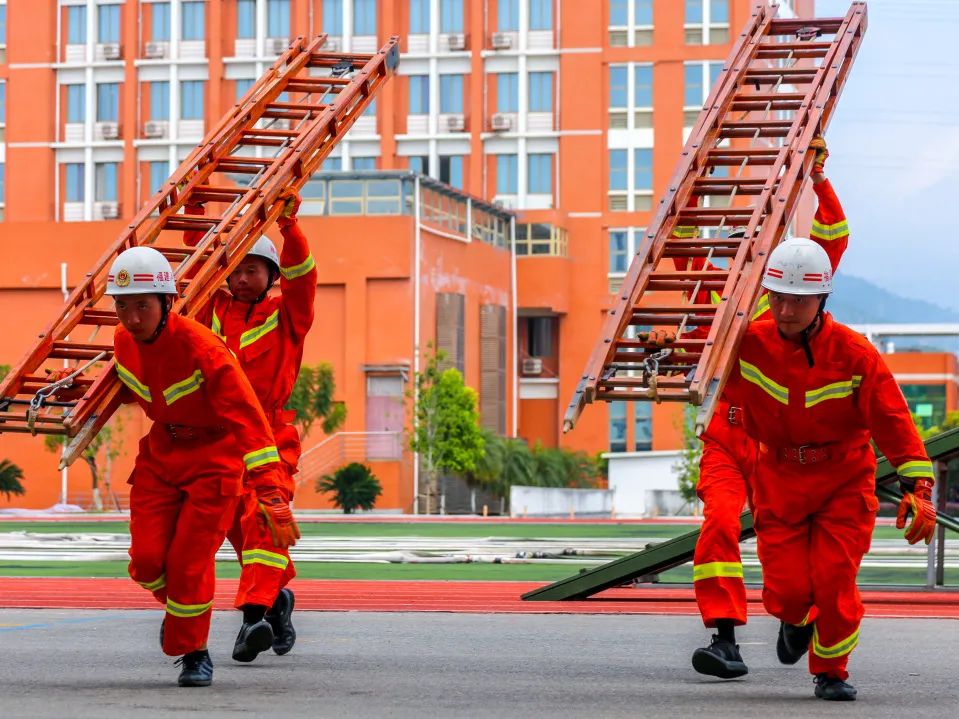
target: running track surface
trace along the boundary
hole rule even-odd
[[[544,584],[531,582],[299,580],[290,585],[296,593],[296,606],[298,610],[396,612],[645,614],[696,615],[698,611],[692,589],[659,587],[610,589],[586,600],[561,602],[522,601],[520,595]],[[130,580],[118,578],[0,578],[0,608],[144,609],[161,608],[153,597]],[[863,590],[867,617],[959,618],[959,591],[921,592]],[[221,610],[231,609],[237,586],[237,579],[218,581],[214,607]],[[759,590],[749,590],[748,597],[750,615],[764,615]]]

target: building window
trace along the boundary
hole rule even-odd
[[[611,27],[624,27],[628,26],[628,10],[629,0],[610,0],[610,19],[609,23]]]
[[[623,149],[614,149],[609,151],[609,191],[613,192],[618,191],[628,191],[628,159],[627,150]]]
[[[5,164],[0,162],[0,204],[5,204]]]
[[[67,163],[65,175],[66,183],[65,194],[66,202],[83,202],[85,194],[85,169],[83,163]]]
[[[239,102],[250,88],[251,88],[256,81],[252,78],[240,78],[235,81],[236,102]]]
[[[515,154],[499,154],[497,157],[497,184],[496,191],[498,195],[514,195],[518,193],[518,156]]]
[[[445,74],[440,76],[440,113],[445,114],[459,114],[463,113],[464,102],[463,99],[463,76],[458,74]]]
[[[409,156],[407,159],[408,168],[412,171],[423,175],[428,174],[429,156]]]
[[[150,195],[154,194],[161,189],[169,176],[169,163],[166,161],[154,161],[149,163],[150,183]]]
[[[553,357],[555,353],[554,344],[554,317],[529,317],[526,322],[527,328],[527,354],[531,357]]]
[[[612,452],[626,452],[626,403],[621,401],[608,402],[609,412],[609,450]]]
[[[170,40],[171,14],[170,2],[153,3],[150,7],[151,27],[151,41],[156,42],[166,42]]]
[[[410,0],[410,34],[428,34],[430,31],[430,10],[431,0]]]
[[[343,34],[343,0],[323,0],[323,19],[322,26],[323,32],[331,36],[339,36]]]
[[[181,30],[181,36],[184,41],[199,41],[203,40],[205,36],[204,22],[205,2],[183,2],[181,8],[182,15]]]
[[[685,0],[685,39],[687,44],[722,44],[729,41],[729,0]]]
[[[480,308],[480,388],[479,408],[482,426],[490,431],[502,434],[506,432],[506,325],[506,307],[502,305],[483,304]]]
[[[441,0],[440,11],[441,33],[462,33],[464,30],[464,15],[463,0]]]
[[[440,181],[458,189],[463,189],[463,156],[458,155],[446,156],[441,155],[439,158]]]
[[[552,0],[529,0],[529,28],[532,31],[547,30],[552,30]]]
[[[634,150],[634,190],[641,191],[652,190],[652,149],[648,148],[638,148]]]
[[[342,159],[338,157],[328,157],[321,166],[321,170],[325,172],[334,171],[341,171],[342,167]]]
[[[642,27],[653,26],[653,0],[634,0],[634,19],[635,25]]]
[[[0,45],[6,45],[7,41],[7,7],[4,3],[0,8]]]
[[[929,429],[942,423],[946,416],[947,404],[947,393],[945,384],[928,384],[924,385],[910,384],[902,384],[901,389],[911,412],[921,423],[924,429]]]
[[[120,35],[120,5],[100,5],[98,8],[98,43],[118,43]]]
[[[85,44],[87,40],[86,28],[87,10],[86,6],[67,6],[67,44]]]
[[[609,274],[622,274],[627,271],[629,262],[628,241],[627,230],[609,230]]]
[[[256,4],[255,0],[238,0],[237,9],[237,33],[236,37],[239,39],[251,39],[255,38],[256,30]]]
[[[0,124],[6,124],[6,81],[0,81]]]
[[[181,84],[181,111],[180,116],[182,120],[199,120],[203,119],[204,113],[204,89],[205,81],[183,81]]]
[[[652,402],[633,402],[634,414],[634,447],[635,451],[648,451],[652,449]]]
[[[352,169],[356,171],[376,170],[376,157],[355,157],[351,159]]]
[[[528,192],[531,194],[551,194],[552,190],[552,154],[528,154]]]
[[[443,352],[446,357],[438,363],[441,371],[454,367],[462,373],[464,369],[465,351],[464,319],[465,315],[465,295],[458,293],[436,292],[436,350]]]
[[[268,0],[267,7],[267,36],[271,38],[288,38],[290,34],[290,0]]]
[[[552,112],[553,107],[552,98],[552,92],[553,72],[531,72],[529,75],[529,112]]]
[[[366,384],[367,393],[366,402],[365,426],[367,432],[403,432],[406,418],[403,374],[396,373],[387,375],[367,375]],[[388,458],[390,454],[386,449],[393,444],[388,436],[374,436],[367,439],[367,453],[377,457]],[[393,456],[398,456],[400,451],[394,447]]]
[[[626,109],[628,106],[628,66],[624,65],[611,65],[610,70],[609,105],[610,109]]]
[[[684,64],[684,127],[690,127],[694,125],[714,83],[722,71],[723,62],[692,62]]]
[[[170,85],[168,81],[155,81],[150,83],[150,119],[154,121],[168,120],[170,111]]]
[[[85,105],[86,95],[86,86],[83,84],[71,84],[66,86],[66,101],[67,123],[81,123],[85,122],[86,116],[86,109]]]
[[[516,32],[519,28],[519,4],[520,0],[498,0],[498,6],[497,29],[501,32]]]
[[[97,114],[96,118],[98,122],[118,122],[119,97],[119,83],[101,83],[97,85]]]
[[[653,65],[641,64],[634,67],[634,105],[638,108],[652,108],[653,104]]]
[[[497,76],[497,111],[503,113],[514,113],[518,111],[518,73],[499,73]]]
[[[112,162],[95,164],[95,200],[99,202],[116,202],[118,193],[117,190],[118,182],[117,184],[118,163]]]
[[[354,0],[354,35],[376,35],[376,0]]]
[[[409,78],[409,115],[422,115],[429,114],[429,75],[411,75]]]

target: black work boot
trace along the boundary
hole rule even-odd
[[[270,625],[264,618],[254,623],[243,623],[236,640],[232,655],[233,660],[241,662],[252,662],[258,654],[270,648],[273,641],[273,631]]]
[[[781,622],[776,648],[779,661],[784,664],[794,665],[807,653],[811,639],[813,635],[814,625],[797,626]]]
[[[291,621],[291,617],[295,603],[294,593],[289,588],[282,588],[279,593],[271,609],[266,613],[265,618],[272,628],[274,637],[272,644],[273,651],[278,655],[285,655],[293,648],[296,638],[296,632]]]
[[[199,687],[212,685],[213,665],[208,651],[204,649],[186,654],[176,661],[176,665],[183,665],[178,680],[179,687]]]
[[[164,644],[165,624],[166,616],[165,614],[160,626],[159,635],[159,644],[162,652]]]
[[[736,678],[748,674],[748,669],[742,659],[738,645],[719,637],[719,635],[713,635],[711,644],[707,647],[697,649],[692,656],[692,666],[699,673],[726,679]]]
[[[814,692],[816,697],[822,699],[830,701],[855,701],[857,697],[857,690],[851,685],[840,679],[822,673],[816,675],[814,679],[815,684],[815,688]]]

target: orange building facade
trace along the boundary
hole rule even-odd
[[[679,406],[616,403],[587,408],[574,432],[561,436],[561,418],[631,257],[639,250],[653,210],[737,29],[745,23],[753,0],[252,0],[196,1],[38,0],[6,5],[0,40],[4,127],[0,283],[1,364],[16,362],[61,301],[61,264],[71,287],[175,166],[297,35],[327,34],[332,51],[374,52],[390,35],[400,36],[400,70],[305,190],[301,218],[320,270],[314,329],[307,341],[305,363],[330,362],[349,415],[340,438],[308,437],[303,446],[319,468],[357,453],[374,462],[385,488],[378,507],[411,511],[419,482],[407,451],[369,448],[406,424],[410,382],[428,342],[441,346],[479,394],[482,422],[494,431],[595,453],[677,449],[681,442]],[[14,504],[49,507],[60,493],[54,458],[36,438],[0,436],[0,454],[24,467],[29,493]],[[90,481],[83,467],[71,468],[70,495],[82,496]],[[300,507],[329,507],[307,481],[297,501]],[[807,196],[794,224],[797,235],[808,231],[813,203]],[[813,1],[780,1],[783,15],[812,13]],[[113,477],[125,478],[132,457],[130,449],[116,458]],[[133,416],[124,423],[131,437],[144,428]]]

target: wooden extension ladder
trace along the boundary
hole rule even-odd
[[[118,408],[121,385],[114,370],[112,332],[118,321],[109,298],[104,296],[108,269],[118,254],[131,247],[149,245],[160,251],[174,266],[179,294],[173,310],[191,318],[200,311],[284,207],[279,193],[288,188],[299,191],[363,112],[399,65],[398,38],[393,37],[375,54],[323,52],[325,34],[311,39],[299,37],[180,165],[161,190],[150,199],[79,284],[33,346],[0,384],[0,431],[66,435],[71,438],[61,461],[61,467],[72,462]],[[60,369],[67,364],[72,375],[54,383],[47,379],[44,369]],[[184,232],[203,231],[203,239],[193,248],[183,244]],[[206,215],[184,215],[185,204],[206,203]],[[57,399],[67,390],[84,396],[79,399]]]
[[[814,154],[808,151],[811,140],[826,129],[866,30],[866,4],[855,1],[844,18],[805,20],[775,18],[775,7],[757,4],[731,52],[686,143],[677,168],[641,247],[633,260],[565,415],[564,432],[572,428],[587,403],[598,400],[675,401],[701,405],[696,426],[701,430],[709,420],[758,297],[765,259],[783,236],[798,203],[803,184],[810,175]],[[676,341],[664,349],[636,338],[638,327],[676,331]]]

